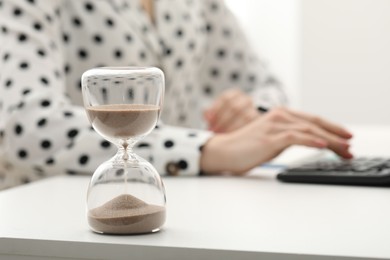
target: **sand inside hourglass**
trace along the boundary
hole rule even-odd
[[[126,140],[133,137],[145,134],[153,128],[157,122],[160,108],[154,105],[130,104],[116,104],[114,105],[107,105],[91,106],[86,109],[89,118],[94,128],[104,136],[119,139]]]
[[[104,233],[127,234],[146,233],[158,229],[165,221],[165,208],[161,206],[147,204],[143,201],[133,196],[127,194],[123,194],[107,202],[101,206],[93,209],[88,212],[88,221],[93,228]]]
[[[91,226],[96,230],[106,233],[126,234],[131,233],[143,233],[150,232],[160,227],[165,222],[165,208],[161,206],[153,205],[147,203],[135,197],[128,194],[122,194],[105,203],[102,206],[91,209],[88,213],[88,219]],[[87,109],[87,114],[92,124],[97,131],[104,136],[119,140],[123,140],[123,144],[127,144],[127,140],[133,137],[142,135],[150,131],[155,125],[157,121],[160,107],[152,105],[117,104],[115,105],[104,105],[89,107]],[[125,173],[125,186],[128,178]]]

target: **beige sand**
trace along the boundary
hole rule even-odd
[[[159,113],[159,106],[151,105],[121,104],[115,105],[104,105],[88,107],[86,110],[91,123],[98,132],[105,136],[125,139],[144,134],[153,128],[157,122]]]
[[[161,206],[147,204],[143,201],[133,196],[126,194],[117,197],[111,200],[99,207],[92,209],[88,212],[88,220],[91,227],[96,231],[111,234],[127,234],[148,233],[161,227],[165,221],[165,208]]]

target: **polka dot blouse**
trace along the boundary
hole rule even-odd
[[[221,0],[158,0],[154,1],[155,23],[152,22],[138,0],[0,0],[0,190],[49,176],[64,174],[91,174],[102,161],[106,160],[115,154],[116,148],[96,133],[91,127],[83,107],[80,82],[81,74],[90,68],[104,66],[156,66],[164,71],[166,78],[166,92],[161,125],[135,147],[135,152],[153,163],[161,175],[199,175],[200,148],[212,134],[205,130],[206,125],[201,114],[220,93],[229,88],[236,87],[251,95],[255,104],[268,106],[283,103],[285,98],[276,79],[270,75],[248,44],[236,20]]]

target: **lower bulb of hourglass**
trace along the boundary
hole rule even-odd
[[[88,190],[87,205],[87,214],[89,224],[93,231],[100,233],[115,234],[129,234],[146,233],[158,231],[165,221],[166,214],[165,209],[166,198],[163,184],[159,175],[153,166],[141,157],[133,154],[129,157],[137,160],[119,160],[115,157],[99,166],[92,177]]]

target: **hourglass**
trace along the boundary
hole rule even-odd
[[[134,145],[154,129],[158,121],[163,100],[164,88],[164,75],[160,69],[152,67],[105,67],[88,70],[82,76],[82,89],[84,105],[89,119],[96,132],[119,148],[115,156],[100,165],[93,174],[88,188],[87,199],[87,214],[88,222],[93,231],[100,233],[117,234],[129,234],[146,233],[158,231],[165,221],[165,208],[166,200],[164,187],[161,179],[157,171],[150,163],[133,152]]]

